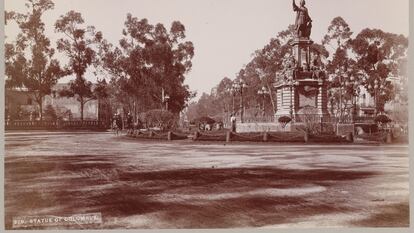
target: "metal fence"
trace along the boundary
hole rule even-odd
[[[324,115],[316,114],[298,114],[293,117],[293,121],[298,123],[313,122],[319,122],[336,124],[337,123],[350,123],[348,124],[354,123],[375,124],[375,117],[359,116],[355,116],[353,117],[349,116],[345,116],[341,117]],[[258,116],[254,117],[243,117],[243,123],[269,123],[273,122],[277,123],[277,118],[274,116]]]
[[[107,129],[108,125],[101,121],[96,120],[72,121],[25,121],[20,120],[16,121],[5,121],[5,130],[19,130],[42,129],[49,130],[58,129]]]
[[[268,123],[275,122],[275,117],[273,116],[257,116],[255,117],[243,117],[243,123]]]

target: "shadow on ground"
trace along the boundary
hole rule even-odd
[[[138,166],[118,163],[116,158],[108,156],[76,156],[42,157],[35,156],[28,158],[6,158],[5,171],[5,192],[6,228],[11,230],[12,216],[43,215],[52,215],[63,216],[82,213],[102,212],[104,224],[100,226],[72,226],[76,228],[220,228],[255,227],[293,222],[297,219],[322,214],[351,212],[353,208],[343,203],[331,200],[336,194],[329,192],[330,188],[350,181],[367,178],[377,175],[372,172],[321,169],[315,170],[304,170],[263,168],[210,168],[160,171],[142,171]],[[146,221],[134,221],[127,223],[121,219],[145,217]],[[367,221],[354,223],[365,226],[378,221]]]

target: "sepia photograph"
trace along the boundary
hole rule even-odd
[[[4,0],[4,72],[3,77],[4,117],[4,230],[251,229],[364,229],[371,228],[410,229],[409,110],[409,0],[105,0]]]

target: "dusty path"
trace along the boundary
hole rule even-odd
[[[6,227],[10,229],[12,216],[41,215],[67,215],[100,212],[103,218],[103,225],[78,225],[71,228],[220,228],[261,227],[358,227],[390,226],[403,227],[408,226],[409,219],[408,146],[318,145],[274,145],[270,144],[252,145],[194,144],[186,142],[168,142],[138,141],[105,133],[69,133],[25,132],[21,133],[6,133],[5,182],[5,197]]]

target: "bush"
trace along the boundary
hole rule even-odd
[[[314,107],[308,106],[301,108],[297,121],[303,123],[305,127],[305,131],[312,135],[316,135],[321,133],[321,117],[318,113],[318,109]]]
[[[379,115],[375,118],[375,122],[385,124],[391,122],[391,120],[388,116],[384,115]]]
[[[283,116],[279,118],[278,121],[281,125],[283,129],[284,128],[285,128],[287,124],[291,122],[293,120],[289,117],[287,116]]]
[[[57,119],[57,115],[56,111],[52,105],[47,105],[45,110],[44,111],[44,119],[47,120],[56,121]]]
[[[147,128],[160,128],[162,132],[163,131],[172,129],[176,128],[178,120],[171,112],[164,110],[158,109],[154,109],[156,110],[151,110],[146,112],[143,117],[143,121]]]

